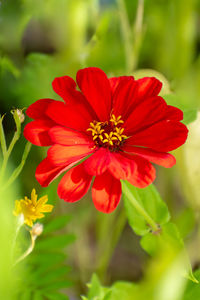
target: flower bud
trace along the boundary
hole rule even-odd
[[[23,113],[21,109],[16,109],[16,113],[19,118],[21,124],[22,123],[23,123],[25,119],[25,115]]]
[[[40,235],[42,234],[43,230],[43,225],[40,223],[35,223],[32,228],[31,233],[34,238],[35,238]]]

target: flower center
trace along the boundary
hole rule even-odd
[[[90,123],[90,127],[86,130],[91,132],[92,136],[96,146],[100,147],[109,148],[110,151],[117,151],[124,142],[124,141],[127,137],[127,136],[123,134],[124,129],[119,126],[125,122],[121,120],[121,116],[116,117],[114,114],[112,114],[110,120],[105,122],[99,122],[95,120],[94,121]]]

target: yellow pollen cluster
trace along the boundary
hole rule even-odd
[[[102,122],[94,121],[90,123],[90,128],[87,129],[87,131],[91,131],[93,139],[98,147],[109,147],[111,151],[112,150],[118,149],[119,147],[127,136],[123,134],[124,129],[119,126],[125,122],[121,120],[121,116],[116,117],[114,114],[112,114],[110,120],[105,122]]]

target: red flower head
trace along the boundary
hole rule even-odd
[[[80,92],[77,88],[75,81],[67,76],[56,78],[53,82],[53,89],[64,101],[57,101],[50,99],[41,99],[30,105],[27,111],[27,115],[35,120],[26,125],[24,132],[25,137],[32,143],[39,146],[50,146],[47,152],[47,156],[38,166],[36,170],[36,178],[41,185],[45,187],[58,176],[65,171],[69,170],[63,177],[58,186],[58,196],[68,202],[78,201],[89,189],[93,177],[95,176],[92,188],[92,197],[95,207],[102,212],[109,213],[115,209],[121,199],[121,179],[127,180],[136,187],[143,188],[152,183],[155,178],[155,169],[150,162],[166,167],[172,167],[176,162],[175,158],[167,152],[175,149],[184,143],[187,137],[187,129],[185,125],[179,122],[183,117],[182,111],[172,106],[167,105],[163,98],[158,95],[163,84],[154,77],[147,77],[137,80],[130,76],[108,78],[101,69],[90,67],[78,71],[76,79]]]

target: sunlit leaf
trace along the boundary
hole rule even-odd
[[[106,293],[108,289],[104,288],[101,284],[96,274],[93,274],[92,277],[91,281],[88,285],[89,289],[88,296],[88,300],[95,300],[93,299],[103,300]]]
[[[200,286],[199,282],[198,284],[191,281],[188,281],[188,284],[187,284],[183,299],[181,300],[191,300],[196,299],[194,300],[200,299]],[[194,274],[195,278],[200,282],[200,270],[197,270]]]
[[[120,299],[129,300],[133,300],[134,295],[137,293],[137,289],[138,289],[137,285],[132,283],[127,282],[123,281],[125,282],[117,282],[114,284],[113,285],[111,289],[111,293],[109,297],[109,300],[122,300]]]
[[[157,254],[164,248],[172,247],[175,251],[181,251],[184,245],[177,228],[174,223],[168,222],[170,223],[164,224],[161,226],[160,231],[155,234],[151,232],[148,233],[144,236],[142,238],[140,242],[144,250],[151,255],[153,255]]]
[[[164,224],[168,222],[170,217],[168,209],[166,205],[161,198],[159,194],[153,184],[144,189],[140,189],[133,186],[130,183],[126,182],[126,184],[135,199],[141,206],[145,211],[154,221],[156,223],[160,225]],[[127,215],[129,223],[132,228],[136,234],[140,235],[144,235],[149,232],[151,228],[142,214],[138,212],[138,211],[132,204],[129,200],[125,193],[124,195],[124,201]]]

